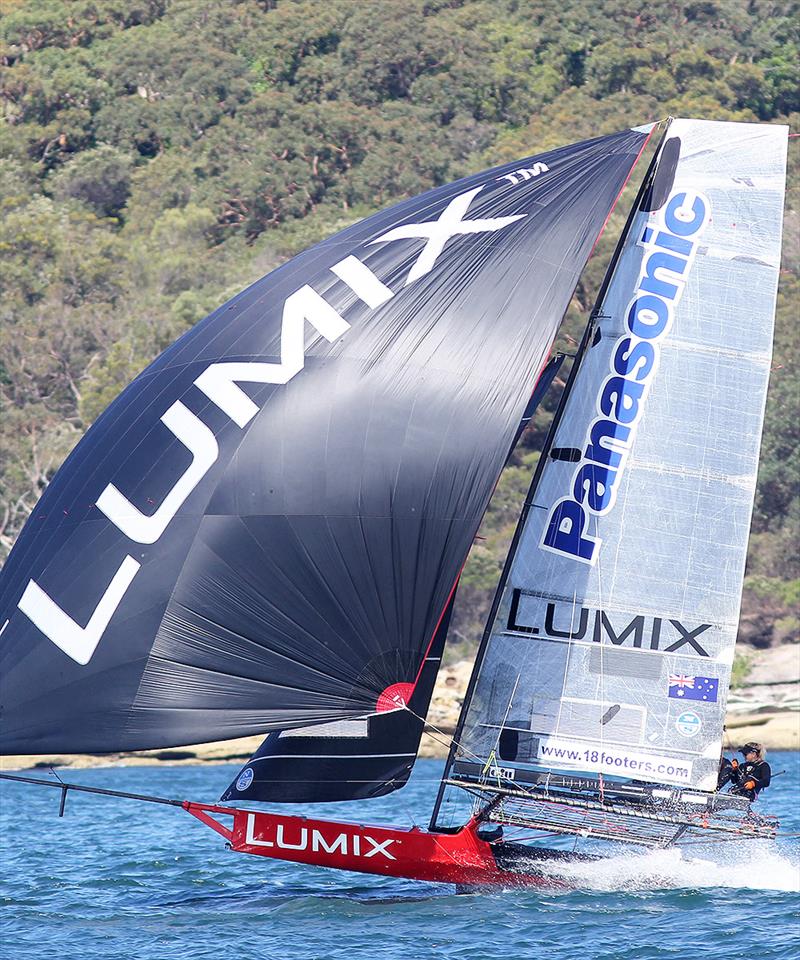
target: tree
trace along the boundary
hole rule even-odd
[[[118,218],[126,204],[130,191],[133,162],[130,156],[108,145],[101,145],[91,150],[83,151],[59,169],[57,173],[48,179],[48,185],[57,199],[74,199],[83,202],[101,217]]]
[[[193,323],[278,262],[378,208],[460,175],[671,114],[797,123],[800,33],[795,0],[619,0],[522,3],[517,0],[243,0],[38,0],[4,4],[0,21],[0,105],[5,123],[0,126],[0,403],[0,549],[6,550],[54,469],[83,430],[149,361]],[[793,543],[800,514],[795,481],[800,451],[796,322],[800,292],[797,235],[797,149],[793,147],[775,348],[749,562],[751,572],[769,580],[771,597],[797,568]],[[515,520],[515,512],[559,394],[566,367],[501,484],[462,582],[456,629],[475,643]],[[556,348],[573,352],[625,216],[616,212],[577,288]],[[781,599],[773,625],[763,595],[751,601],[759,636],[778,636],[791,611]],[[636,191],[633,183],[618,207],[626,209]]]

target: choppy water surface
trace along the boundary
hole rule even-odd
[[[606,862],[572,866],[568,877],[575,889],[455,895],[451,887],[328,871],[229,853],[219,837],[179,809],[70,793],[65,819],[57,819],[58,791],[2,782],[0,793],[2,853],[0,956],[76,960],[195,958],[294,960],[414,960],[418,958],[545,958],[549,960],[657,960],[661,958],[796,960],[800,955],[800,848],[797,837],[770,844],[747,842],[698,852],[690,863],[675,851],[627,853]],[[215,800],[236,770],[232,767],[142,767],[62,773],[70,781],[122,790],[198,800]],[[442,764],[421,760],[408,787],[392,797],[357,805],[308,807],[304,813],[402,825],[427,821]],[[800,754],[771,754],[773,770],[787,769],[759,803],[761,811],[780,815],[786,832],[800,832]]]

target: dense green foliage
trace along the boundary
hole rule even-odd
[[[644,8],[631,0],[178,0],[0,0],[0,94],[4,123],[0,129],[0,248],[3,264],[0,280],[0,557],[6,553],[47,480],[92,420],[128,381],[176,336],[247,283],[298,250],[383,205],[472,171],[560,144],[673,114],[723,119],[790,122],[800,109],[799,4],[788,0],[653,0]],[[781,584],[800,573],[794,545],[800,519],[797,310],[800,281],[796,179],[791,179],[777,339],[750,562],[758,583],[759,637],[771,635],[773,619],[790,615],[788,601],[774,601],[774,616],[762,611],[765,583],[781,598]],[[530,472],[550,412],[540,412],[514,465],[507,470],[464,575],[455,636],[474,644]],[[576,292],[564,338],[576,337],[599,284],[615,235],[610,229]]]

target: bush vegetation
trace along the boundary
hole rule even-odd
[[[800,32],[797,2],[774,0],[655,0],[644,6],[625,0],[559,0],[227,0],[0,0],[0,96],[4,121],[0,129],[0,294],[0,558],[9,550],[34,502],[65,455],[106,404],[168,343],[235,292],[300,249],[382,206],[483,167],[671,114],[719,119],[796,123],[800,104]],[[800,282],[796,175],[790,182],[774,362],[749,564],[754,603],[763,614],[763,584],[770,583],[777,617],[790,618],[786,582],[800,575],[795,546],[800,510],[796,480],[800,464],[797,347]],[[473,646],[514,525],[516,510],[556,400],[551,395],[504,477],[464,575],[455,637]],[[614,240],[611,229],[577,289],[562,343],[579,334]]]

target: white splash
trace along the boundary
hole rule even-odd
[[[573,888],[605,891],[666,889],[735,888],[800,892],[800,850],[779,849],[770,842],[746,841],[740,844],[714,848],[706,845],[689,850],[672,849],[625,853],[595,861],[554,864],[547,872]]]

